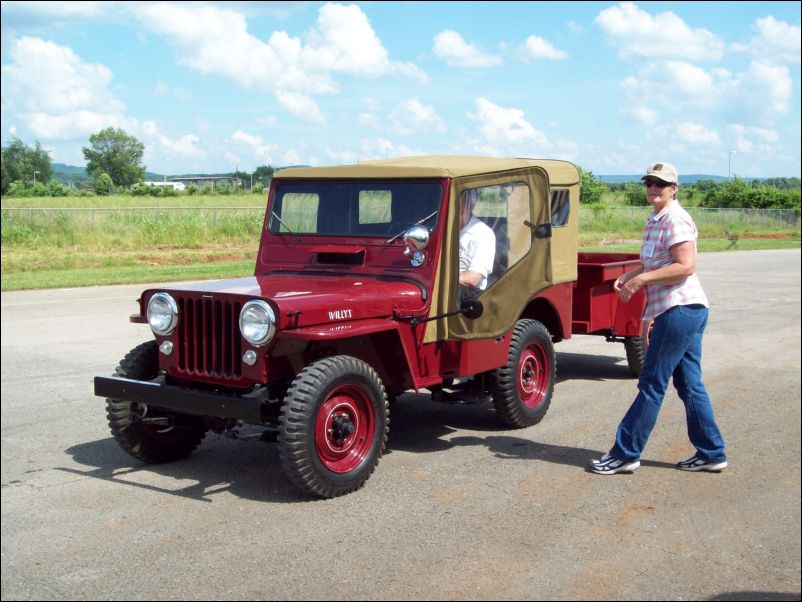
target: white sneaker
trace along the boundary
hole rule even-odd
[[[590,470],[597,474],[605,474],[632,473],[640,467],[640,460],[628,461],[624,461],[612,458],[609,454],[605,454],[602,458],[591,462]]]
[[[677,463],[676,467],[681,470],[688,471],[697,471],[720,472],[728,466],[727,460],[720,462],[709,462],[701,458],[697,455]]]

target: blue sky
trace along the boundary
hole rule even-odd
[[[751,177],[800,176],[800,2],[327,2],[2,2],[2,140],[5,145],[14,135],[31,145],[38,139],[55,162],[85,165],[81,150],[91,134],[107,126],[120,127],[145,143],[144,161],[149,171],[171,174],[255,169],[259,165],[329,165],[417,154],[457,154],[565,158],[599,175],[640,173],[653,161],[670,161],[682,172]]]

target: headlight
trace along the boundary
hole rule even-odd
[[[244,338],[251,344],[258,347],[267,344],[273,337],[276,330],[276,324],[275,315],[271,307],[265,301],[259,300],[253,300],[246,303],[241,310],[239,321],[240,330]]]
[[[178,308],[176,302],[169,294],[160,292],[153,295],[148,303],[147,314],[148,321],[153,332],[158,335],[165,336],[173,332],[178,322]]]

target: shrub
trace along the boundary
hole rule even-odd
[[[100,195],[107,195],[111,194],[114,185],[112,179],[106,172],[101,173],[95,178],[93,187],[95,194]]]
[[[580,168],[580,203],[589,205],[599,203],[603,193],[608,189],[602,184],[596,180],[592,173]]]

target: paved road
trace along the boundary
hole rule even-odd
[[[583,469],[589,459],[606,451],[636,388],[627,371],[623,347],[585,336],[558,344],[559,380],[550,412],[542,424],[519,432],[499,429],[489,408],[438,405],[421,396],[403,397],[393,413],[389,449],[364,489],[343,498],[321,501],[302,498],[281,472],[275,444],[240,443],[210,436],[189,460],[147,468],[122,453],[108,434],[102,400],[92,396],[92,376],[110,373],[123,353],[150,336],[147,327],[127,323],[142,285],[2,294],[2,599],[60,599],[171,600],[222,599],[676,599],[800,599],[800,251],[710,253],[700,257],[699,272],[713,305],[705,346],[705,379],[727,442],[731,468],[719,475],[682,473],[672,463],[691,454],[680,400],[670,393],[639,469],[634,475],[594,476]]]

